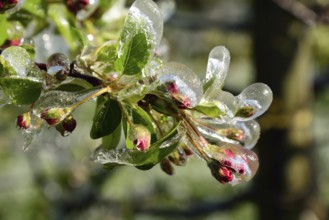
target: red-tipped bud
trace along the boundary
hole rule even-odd
[[[148,150],[150,146],[151,136],[150,132],[149,131],[145,126],[139,124],[135,124],[137,125],[133,125],[130,129],[130,132],[128,137],[133,143],[137,149],[137,150],[142,151],[144,152]]]
[[[17,119],[16,123],[19,128],[22,129],[26,129],[30,127],[31,119],[30,112],[25,112],[27,113],[24,113],[18,116]]]
[[[19,0],[8,0],[6,1],[0,1],[0,13],[3,13],[8,10],[15,7],[17,5],[18,1]]]
[[[168,159],[164,159],[160,162],[160,166],[162,170],[163,171],[167,174],[171,176],[172,175],[174,174],[174,169],[172,165]]]
[[[50,109],[46,109],[40,114],[40,118],[44,119],[49,125],[56,125],[60,123],[71,111],[71,109],[69,108],[48,108]]]
[[[86,7],[90,4],[90,0],[67,0],[66,3],[67,7],[72,13],[76,14],[78,11],[86,9]]]
[[[76,120],[72,117],[74,116],[70,115],[69,116],[65,118],[62,122],[56,125],[56,130],[60,132],[62,136],[67,136],[71,133],[72,133],[76,126]]]
[[[217,161],[216,160],[212,160],[208,165],[210,169],[212,174],[219,182],[224,184],[233,181],[234,177],[233,171],[234,172],[231,168],[224,166]]]
[[[65,130],[66,131],[71,133],[76,128],[76,124],[77,124],[75,119],[70,115],[71,116],[69,116],[63,120],[62,125]]]

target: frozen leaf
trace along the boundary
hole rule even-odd
[[[191,108],[197,105],[200,101],[203,93],[202,84],[199,78],[191,69],[184,65],[179,63],[171,62],[164,65],[159,71],[158,75],[160,84],[165,86],[169,94],[174,101],[178,101],[183,107],[187,107]]]
[[[152,166],[160,162],[164,158],[170,154],[177,146],[180,140],[176,138],[179,133],[177,129],[180,125],[179,122],[175,127],[162,138],[150,146],[149,150],[146,152],[142,152],[135,149],[129,149],[125,148],[110,150],[105,150],[101,148],[96,149],[91,158],[96,162],[104,164],[121,164],[137,166]],[[176,141],[171,142],[170,146],[163,148],[161,148],[162,143],[166,141],[170,141],[173,137]]]
[[[98,97],[98,102],[96,111],[92,127],[90,133],[91,138],[95,139],[106,136],[114,132],[120,124],[122,115],[121,109],[118,102],[114,100],[101,97],[99,99]]]
[[[226,144],[218,146],[214,145],[209,145],[206,150],[208,155],[212,158],[208,165],[210,168],[214,177],[218,180],[223,183],[229,182],[230,184],[235,185],[239,183],[248,181],[254,176],[257,171],[259,164],[257,155],[253,152],[249,150],[238,145],[230,144]]]
[[[87,99],[88,100],[96,93],[101,90],[103,89],[101,88],[97,87],[92,89],[88,89],[76,92],[56,91],[57,90],[47,92],[40,96],[40,97],[34,105],[33,113],[36,115],[40,115],[45,109],[56,108],[62,108],[71,107]]]
[[[201,102],[201,105],[213,105],[217,106],[217,107],[222,114],[220,114],[220,118],[225,121],[229,121],[234,117],[237,107],[237,101],[233,94],[230,93],[222,90],[219,88],[216,90],[208,90],[207,92],[207,96],[204,96]]]
[[[138,0],[133,3],[130,9],[123,28],[120,39],[118,53],[118,59],[116,62],[116,68],[121,71],[125,74],[131,75],[136,74],[145,66],[150,56],[154,54],[156,48],[159,44],[162,36],[163,28],[163,22],[161,14],[157,6],[153,1],[149,0]]]
[[[238,104],[239,108],[241,109],[241,108],[246,110],[251,109],[250,114],[245,115],[248,117],[239,117],[239,115],[237,115],[236,120],[250,120],[255,118],[259,116],[265,112],[269,107],[273,99],[273,95],[271,90],[266,84],[260,83],[254,83],[246,88],[237,96]]]
[[[36,101],[40,95],[42,90],[42,84],[40,81],[30,77],[22,78],[15,76],[11,76],[9,77],[5,77],[0,79],[0,86],[6,96],[10,99],[12,103],[19,105],[30,104]]]
[[[1,54],[1,57],[9,64],[14,71],[17,76],[21,77],[25,77],[28,75],[28,71],[32,65],[34,65],[29,54],[24,48],[16,46],[6,48]]]
[[[225,80],[228,70],[230,62],[230,54],[228,50],[224,47],[222,46],[217,46],[211,50],[208,60],[207,70],[205,78],[203,82],[204,86],[204,89],[206,93],[205,95],[207,98],[207,94],[213,92],[213,90],[217,90],[222,88],[224,80]]]

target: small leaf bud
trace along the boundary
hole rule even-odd
[[[247,105],[248,106],[244,106],[242,107],[236,112],[235,117],[248,118],[254,115],[256,112],[255,108],[251,106]]]

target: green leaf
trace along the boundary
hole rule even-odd
[[[96,54],[96,61],[100,61],[108,63],[112,63],[113,64],[117,57],[117,44],[115,44],[111,42],[107,42],[97,49]]]
[[[115,64],[116,68],[118,71],[122,71],[123,74],[128,75],[134,75],[140,73],[141,73],[141,71],[147,63],[150,55],[148,48],[146,37],[143,33],[137,33],[133,38],[128,40],[123,47],[123,54],[117,59]]]
[[[149,131],[151,134],[151,143],[154,143],[156,140],[156,132],[152,122],[152,120],[148,113],[144,111],[141,107],[138,106],[138,107],[132,109],[132,115],[134,124],[141,124],[145,126]]]
[[[51,19],[52,19],[61,35],[65,38],[66,42],[70,48],[71,50],[75,51],[81,46],[82,35],[80,35],[78,30],[75,28],[70,19],[70,13],[68,12],[66,7],[62,4],[51,4],[50,6],[49,4],[48,14]]]
[[[4,58],[0,56],[0,78],[3,77],[12,75],[16,75],[16,73],[14,69],[12,67]]]
[[[193,109],[196,110],[202,113],[207,116],[215,118],[217,118],[225,114],[215,105],[213,104],[201,104],[197,106]]]
[[[120,143],[121,137],[121,133],[122,129],[121,128],[121,124],[119,124],[115,130],[110,134],[102,138],[102,147],[104,150],[108,150],[115,149],[118,145]]]
[[[24,9],[39,19],[41,19],[45,17],[46,15],[47,7],[47,3],[43,0],[28,0],[23,4],[23,8],[21,9]]]
[[[7,77],[3,77],[5,78],[0,79],[0,85],[4,93],[11,99],[12,103],[20,105],[29,104],[31,104],[37,100],[41,93],[42,89],[42,83],[28,78]]]
[[[91,138],[96,139],[110,134],[115,131],[116,128],[120,125],[121,121],[122,114],[121,109],[118,102],[114,100],[105,98],[103,97],[99,97],[98,99],[98,103],[93,123],[90,134]]]
[[[74,79],[67,83],[60,84],[60,85],[55,88],[55,90],[59,90],[63,91],[74,92],[81,91],[85,89],[89,89],[92,88],[92,85],[85,80],[77,78],[74,78]]]
[[[8,37],[7,29],[8,27],[8,23],[6,19],[6,15],[4,14],[0,14],[0,28],[1,26],[0,31],[0,45],[2,45]]]

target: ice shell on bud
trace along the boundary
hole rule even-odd
[[[52,67],[57,67],[68,68],[70,64],[70,62],[69,58],[65,55],[61,53],[54,53],[56,54],[52,54],[47,60],[47,66],[48,72],[49,74],[49,69]]]
[[[19,128],[21,129],[25,129],[29,128],[31,123],[31,119],[30,112],[25,112],[27,113],[24,113],[18,116],[17,119],[16,123]]]
[[[135,124],[131,126],[128,136],[129,140],[131,140],[134,145],[135,145],[136,149],[140,151],[144,151],[144,152],[148,150],[150,146],[151,139],[151,135],[149,130],[143,125],[139,124]]]
[[[21,9],[22,6],[25,1],[26,0],[9,0],[5,1],[1,1],[0,4],[0,14],[6,12],[4,13],[11,14],[12,14]]]
[[[70,114],[72,110],[70,109],[72,108],[48,108],[50,109],[46,109],[40,114],[40,118],[45,120],[49,125],[56,125],[58,124]]]
[[[222,88],[222,85],[226,77],[228,70],[230,62],[230,54],[228,50],[225,47],[221,46],[217,46],[211,50],[208,60],[206,76],[203,82],[206,88],[206,96],[208,94],[207,93],[211,93],[215,90]]]
[[[83,20],[90,16],[97,8],[99,3],[99,0],[66,0],[66,4],[68,8],[72,13],[76,14],[77,19],[79,20]]]
[[[214,177],[221,182],[221,178],[226,172],[226,170],[222,170],[222,167],[226,167],[232,171],[233,177],[229,183],[233,185],[243,182],[249,181],[253,177],[257,171],[259,165],[257,156],[254,152],[242,147],[238,145],[230,144],[226,144],[222,146],[209,145],[206,152],[212,160],[208,165],[209,166]]]
[[[250,85],[246,88],[236,97],[238,101],[238,104],[240,108],[247,106],[254,108],[254,110],[253,114],[249,117],[243,118],[245,117],[237,117],[237,120],[248,120],[253,119],[259,116],[265,112],[269,107],[273,99],[273,95],[271,89],[266,84],[260,83],[255,83],[251,85]]]
[[[172,98],[176,101],[181,102],[184,106],[189,107],[193,107],[197,105],[200,101],[202,97],[203,93],[202,84],[199,78],[191,69],[184,65],[179,63],[171,62],[164,65],[159,71],[158,75],[160,84],[164,85]]]
[[[240,129],[244,132],[244,138],[241,142],[242,145],[243,143],[243,147],[249,149],[253,148],[256,144],[260,136],[260,125],[254,120],[249,120],[251,121],[241,122],[237,122],[235,126]]]

